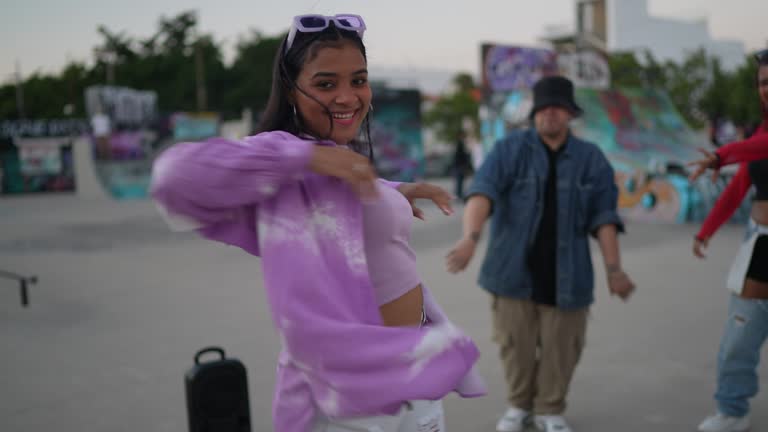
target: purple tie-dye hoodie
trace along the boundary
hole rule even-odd
[[[433,324],[423,328],[386,327],[382,323],[367,270],[363,245],[362,204],[350,188],[341,180],[309,172],[308,165],[314,145],[336,145],[331,142],[315,143],[278,130],[238,140],[212,139],[204,142],[177,144],[160,155],[153,166],[151,195],[175,229],[195,229],[207,238],[234,245],[262,259],[264,281],[275,327],[282,339],[273,411],[275,430],[282,432],[308,432],[318,411],[329,417],[349,417],[396,413],[407,400],[437,400],[454,390],[466,398],[485,394],[485,384],[472,368],[479,354],[475,344],[448,320],[425,288],[425,309]],[[398,184],[380,180],[393,188]]]

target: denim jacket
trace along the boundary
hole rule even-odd
[[[468,194],[482,194],[492,201],[491,229],[487,251],[479,276],[478,284],[493,294],[522,299],[530,299],[532,294],[532,281],[527,262],[527,255],[534,241],[542,215],[545,186],[549,168],[547,152],[534,128],[514,132],[497,143],[476,174]],[[624,232],[624,226],[617,212],[618,189],[615,184],[613,169],[600,149],[595,145],[569,134],[568,140],[557,162],[557,306],[564,309],[582,308],[590,305],[594,299],[594,277],[587,234],[594,234],[602,224],[615,224],[620,232]]]

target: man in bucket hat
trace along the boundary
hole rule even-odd
[[[492,218],[488,247],[479,276],[479,284],[490,293],[494,328],[494,340],[498,343],[508,385],[508,409],[496,425],[499,432],[522,431],[532,420],[540,430],[550,432],[571,432],[563,416],[569,385],[584,346],[588,311],[594,299],[593,271],[588,239],[590,235],[598,240],[603,259],[610,293],[626,301],[634,290],[634,284],[622,269],[617,235],[625,229],[617,213],[618,192],[611,166],[598,147],[573,135],[569,127],[570,120],[583,112],[574,100],[573,84],[565,77],[551,76],[539,80],[533,88],[534,102],[530,115],[532,128],[515,132],[497,143],[478,171],[469,190],[463,217],[463,236],[446,257],[448,271],[457,272],[466,268],[475,251],[485,220]]]

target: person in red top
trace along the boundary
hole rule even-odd
[[[705,258],[703,251],[718,228],[731,217],[742,201],[751,187],[755,188],[755,197],[751,207],[751,218],[746,237],[735,259],[728,276],[727,285],[732,292],[729,308],[729,316],[721,342],[718,358],[716,401],[717,413],[706,418],[699,426],[698,430],[704,432],[740,432],[750,429],[749,412],[749,399],[757,394],[758,386],[757,368],[761,349],[768,337],[768,50],[763,50],[755,55],[758,62],[757,82],[763,116],[763,122],[753,136],[746,140],[735,142],[719,148],[714,153],[703,151],[705,157],[690,164],[696,167],[691,175],[691,180],[695,180],[709,168],[714,169],[714,177],[722,165],[740,163],[739,169],[711,210],[694,240],[693,253],[697,258]]]
[[[768,133],[765,133],[765,124],[768,120],[764,120],[763,124],[749,139],[733,142],[721,147],[713,153],[703,149],[698,150],[703,153],[705,157],[696,161],[690,162],[688,166],[696,166],[696,168],[689,178],[692,182],[702,175],[707,169],[713,169],[712,176],[713,180],[717,179],[721,167],[730,164],[750,162],[768,158]]]

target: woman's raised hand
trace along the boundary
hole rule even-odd
[[[718,164],[719,160],[715,153],[701,148],[697,150],[705,156],[701,159],[687,163],[686,166],[694,166],[696,167],[693,172],[689,176],[689,180],[694,181],[704,173],[708,169],[713,169],[712,177],[712,181],[716,181],[719,175],[719,168]]]
[[[397,187],[398,189],[410,203],[412,207],[414,217],[424,220],[424,211],[414,205],[415,199],[426,199],[430,200],[446,215],[452,215],[453,211],[451,203],[454,197],[444,189],[435,185],[427,183],[404,183]]]
[[[308,167],[314,172],[319,174],[338,178],[349,184],[361,199],[371,199],[377,196],[375,184],[377,176],[373,167],[368,158],[344,147],[317,146],[314,149]]]

